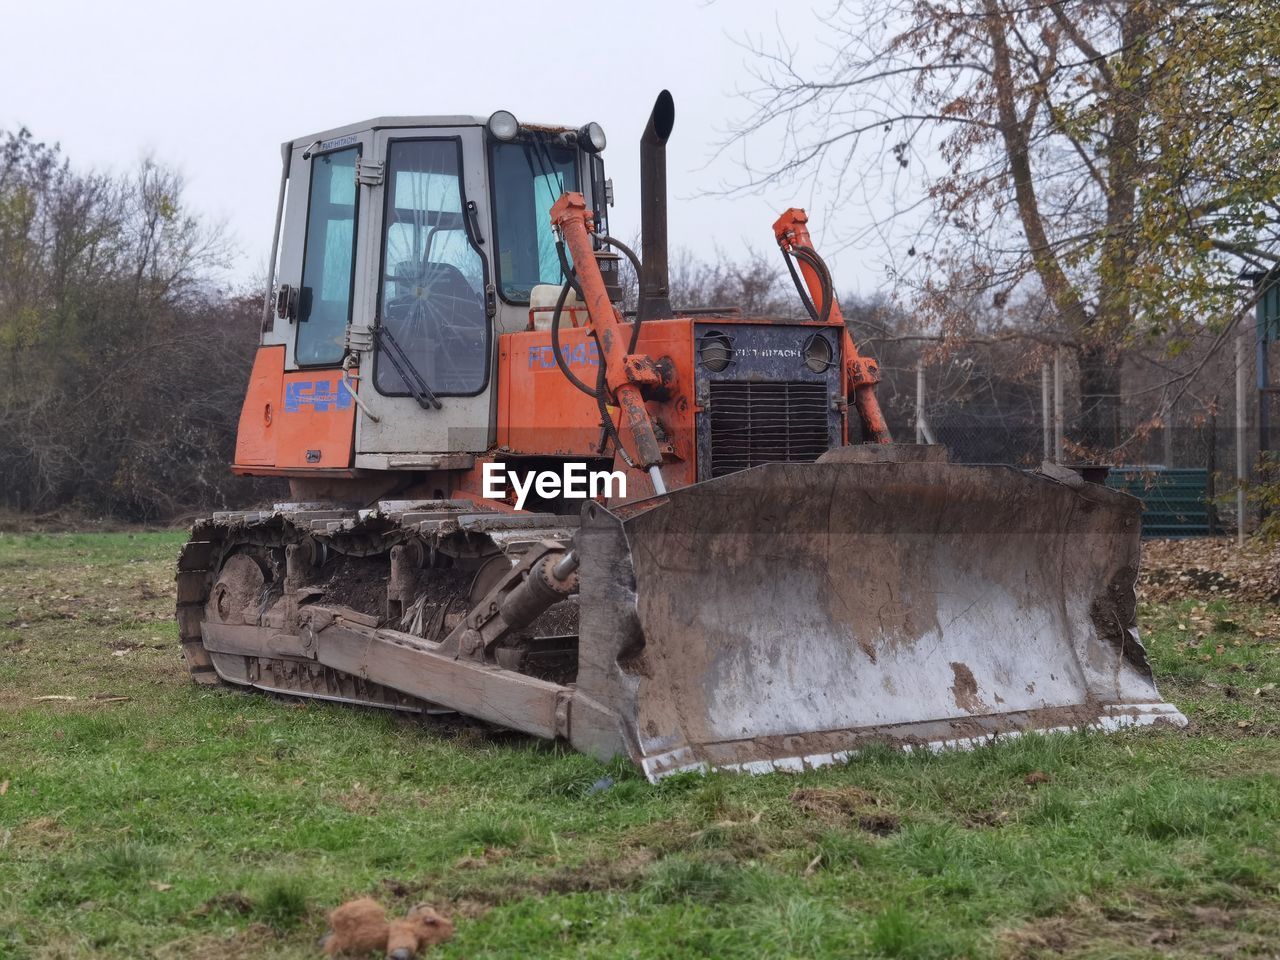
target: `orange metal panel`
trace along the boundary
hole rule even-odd
[[[529,331],[503,335],[500,340],[498,445],[511,453],[533,455],[595,456],[600,433],[598,409],[594,400],[574,387],[562,374],[555,361],[549,331]],[[562,353],[571,370],[588,385],[594,386],[599,370],[599,359],[595,342],[584,328],[562,328],[560,338]]]
[[[283,372],[284,348],[280,346],[261,347],[256,358],[240,420],[236,454],[235,473],[254,473],[253,467],[273,467],[272,474],[286,468],[304,474],[309,469],[329,471],[348,468],[352,463],[355,414],[354,400],[342,383],[341,370]]]
[[[235,457],[235,466],[274,466],[276,462],[276,441],[275,420],[282,388],[285,347],[281,346],[260,347],[257,351],[239,421]]]
[[[505,335],[500,339],[498,444],[504,454],[596,457],[600,435],[600,415],[595,401],[568,382],[556,365],[549,331],[529,331]],[[693,363],[693,321],[688,318],[646,322],[636,351],[655,358],[670,357],[675,371],[675,385],[668,399],[647,401],[646,407],[657,421],[666,440],[663,472],[672,487],[694,482],[696,475],[696,445],[694,440]],[[594,387],[599,370],[596,346],[584,327],[561,329],[561,348],[570,369],[584,382]],[[628,478],[628,498],[635,498],[631,488],[648,490],[648,478],[640,473]],[[612,410],[616,422],[620,417],[616,409]]]

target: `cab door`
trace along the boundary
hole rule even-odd
[[[383,163],[381,183],[367,192],[378,213],[378,236],[372,244],[367,286],[373,307],[367,347],[361,358],[361,401],[356,440],[356,465],[376,468],[430,466],[430,459],[416,461],[411,455],[483,452],[493,441],[494,300],[481,225],[490,224],[481,127],[438,127],[376,131],[373,148]]]
[[[276,320],[275,331],[285,343],[287,370],[339,368],[345,353],[347,329],[356,311],[355,287],[360,249],[361,192],[357,185],[357,165],[372,147],[370,133],[341,136],[322,143],[296,146],[291,157],[286,236],[282,239],[278,281],[294,292],[284,324]]]
[[[346,353],[349,326],[364,313],[356,281],[365,269],[367,218],[357,180],[360,163],[374,150],[371,130],[337,134],[325,141],[293,144],[288,151],[288,191],[280,254],[276,309],[255,365],[253,397],[261,403],[246,404],[240,427],[246,463],[279,469],[346,470],[352,465],[355,414],[353,398],[343,385],[341,364]]]

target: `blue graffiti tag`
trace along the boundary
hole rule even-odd
[[[599,366],[598,346],[593,339],[571,345],[561,344],[561,352],[568,366]],[[537,369],[541,370],[552,369],[556,367],[554,352],[550,345],[530,346],[528,362],[528,369]]]
[[[286,413],[297,413],[308,407],[317,412],[340,411],[348,409],[353,405],[353,397],[339,382],[330,380],[288,382],[285,386],[284,406]]]

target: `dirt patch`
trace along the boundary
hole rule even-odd
[[[229,937],[210,934],[182,938],[156,948],[153,954],[158,960],[248,960],[264,955],[264,945],[277,939],[276,932],[264,924],[253,924],[248,928]]]
[[[390,570],[389,560],[381,557],[369,558],[359,558],[338,554],[325,563],[313,585],[323,589],[323,601],[328,604],[349,606],[353,610],[382,618],[386,611],[387,586]]]
[[[350,789],[337,794],[332,798],[335,803],[347,812],[364,816],[371,816],[376,814],[381,806],[381,797],[359,782],[354,782]]]
[[[17,851],[54,850],[66,843],[71,838],[71,833],[60,825],[51,817],[45,816],[28,821],[15,828],[9,838],[9,845]],[[0,841],[4,838],[0,833]],[[5,845],[0,842],[0,848]]]
[[[547,895],[593,892],[630,891],[640,886],[649,866],[658,858],[651,850],[638,850],[613,860],[594,861],[517,879],[506,879],[494,884],[470,884],[449,889],[449,898],[459,911],[464,903],[470,911],[485,909],[531,897]]]
[[[968,813],[963,819],[966,826],[973,829],[994,828],[1003,827],[1009,823],[1011,815],[1007,810],[989,809]]]
[[[864,808],[878,806],[878,800],[872,795],[856,787],[842,787],[838,788],[803,788],[793,791],[789,799],[794,807],[819,819],[829,822],[835,822],[847,820]]]
[[[985,707],[978,695],[978,687],[974,676],[971,670],[967,665],[953,661],[950,665],[953,672],[954,682],[951,688],[956,705],[961,709],[971,713],[977,713]]]
[[[836,788],[802,788],[794,791],[789,798],[793,806],[814,818],[832,825],[847,825],[855,821],[860,829],[883,837],[900,829],[901,820],[898,815],[881,808],[878,799],[871,794],[856,787]]]
[[[502,847],[484,848],[482,853],[477,856],[464,856],[454,863],[454,868],[460,870],[472,870],[481,869],[501,861],[513,852],[508,848]]]
[[[631,855],[614,860],[590,862],[574,867],[558,869],[549,874],[532,878],[529,885],[540,894],[553,893],[577,893],[632,889],[640,882],[648,868],[656,858],[652,851],[642,850]]]
[[[405,606],[403,622],[385,623],[387,608],[387,592],[390,576],[389,556],[355,557],[338,554],[327,560],[311,585],[322,590],[321,602],[328,604],[346,606],[356,611],[378,618],[379,623],[433,639],[439,639],[467,609],[467,598],[474,572],[449,568],[428,568],[414,571],[413,602]]]
[[[474,920],[484,916],[493,909],[490,905],[472,899],[459,899],[449,904],[447,914],[452,918],[458,918],[466,920]]]
[[[656,851],[661,854],[682,850],[687,847],[689,836],[698,829],[687,820],[680,818],[674,818],[648,822],[629,829],[624,835],[622,843],[625,847],[638,851]]]
[[[1091,955],[1137,951],[1174,952],[1177,956],[1226,957],[1267,952],[1280,928],[1273,912],[1257,905],[1235,904],[1229,906],[1181,905],[1136,895],[1129,905],[1104,907],[1081,900],[1066,914],[1044,918],[1000,933],[1001,955],[1009,960],[1021,960],[1087,953]]]
[[[379,892],[374,896],[376,900],[380,895],[397,900],[403,900],[411,897],[424,888],[422,884],[404,881],[394,878],[384,878],[379,884]]]
[[[609,860],[602,863],[590,863],[553,872],[544,877],[535,877],[531,885],[540,893],[585,893],[612,890],[630,890],[638,883],[655,859],[653,853],[645,850],[617,860]]]
[[[579,631],[579,608],[577,603],[572,601],[564,601],[551,606],[529,626],[528,631],[534,637],[576,636]]]
[[[878,836],[888,836],[898,831],[901,826],[901,820],[898,815],[885,811],[876,811],[859,815],[857,823],[860,829]]]
[[[251,912],[253,905],[251,900],[240,892],[230,892],[215,895],[190,912],[195,916],[206,916],[218,913],[223,913],[243,916]]]

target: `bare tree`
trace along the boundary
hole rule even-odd
[[[711,262],[698,259],[687,250],[680,250],[674,259],[671,269],[671,300],[679,308],[738,308],[745,316],[770,316],[784,318],[799,315],[800,303],[784,273],[783,262],[778,254],[768,257],[751,249],[743,260],[733,260],[717,249]]]
[[[669,281],[671,300],[676,309],[717,308],[736,308],[747,316],[767,316],[785,318],[799,316],[800,303],[784,271],[783,262],[777,254],[771,258],[749,248],[742,259],[735,259],[717,249],[711,260],[703,260],[688,249],[680,248],[671,257]],[[637,302],[638,282],[630,263],[624,263],[621,274],[624,310],[633,311]],[[633,245],[639,247],[638,239]]]
[[[752,108],[725,146],[744,149],[749,174],[739,190],[796,177],[824,183],[840,210],[855,201],[876,213],[850,242],[884,239],[901,281],[916,292],[922,313],[944,329],[971,326],[975,298],[999,310],[1019,298],[1040,298],[1048,308],[1041,324],[1080,343],[1085,442],[1108,449],[1117,441],[1118,347],[1157,337],[1177,348],[1207,323],[1220,327],[1241,308],[1236,276],[1245,263],[1269,268],[1280,262],[1280,64],[1280,19],[1271,0],[869,0],[839,3],[821,22],[828,57],[809,66],[794,45],[753,43],[759,85],[747,94]]]

